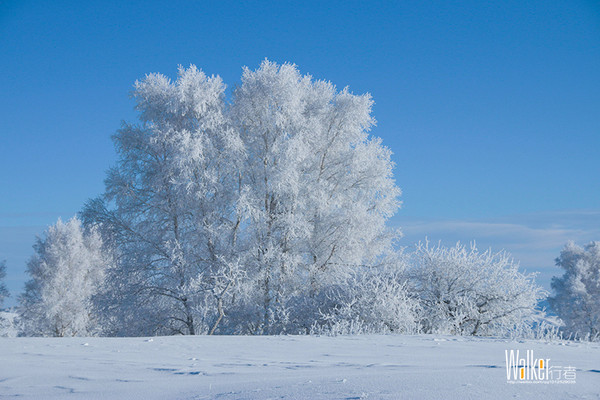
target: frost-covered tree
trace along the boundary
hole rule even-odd
[[[100,223],[118,249],[119,261],[110,298],[105,299],[108,313],[112,315],[115,334],[185,334],[208,333],[214,330],[224,314],[224,299],[237,276],[238,263],[235,249],[241,221],[235,211],[233,197],[240,189],[238,167],[244,155],[238,133],[227,122],[224,94],[225,86],[219,77],[209,77],[192,65],[189,69],[179,68],[179,78],[174,82],[159,74],[151,74],[141,81],[136,82],[133,94],[140,114],[140,125],[125,124],[113,137],[118,156],[118,163],[107,175],[105,196],[88,203],[83,213],[86,222]]]
[[[244,68],[241,86],[235,91],[232,107],[232,123],[240,133],[247,155],[241,171],[242,190],[236,204],[245,224],[246,256],[245,265],[255,284],[253,316],[247,316],[258,332],[281,332],[294,297],[316,296],[323,287],[343,281],[358,266],[371,263],[385,251],[390,249],[395,233],[385,227],[385,221],[397,210],[400,191],[393,180],[391,152],[381,144],[381,139],[370,137],[368,133],[375,122],[371,115],[372,102],[370,95],[353,95],[347,88],[339,92],[330,82],[313,80],[309,75],[302,76],[294,65],[264,61],[256,72]]]
[[[38,238],[34,246],[35,254],[28,263],[27,271],[31,278],[26,284],[25,291],[19,298],[20,305],[18,310],[22,334],[29,336],[89,336],[99,332],[96,310],[93,301],[94,296],[102,291],[106,270],[111,267],[112,258],[111,253],[104,248],[101,237],[94,227],[84,230],[79,219],[75,217],[64,224],[60,219],[46,231],[43,238]]]
[[[6,276],[6,264],[5,260],[1,260],[0,263],[0,309],[2,308],[3,304],[5,298],[9,296],[9,293],[7,288],[4,282],[4,280]]]
[[[565,323],[565,330],[570,333],[576,333],[580,335],[589,335],[594,337],[600,334],[600,242],[596,241],[588,244],[583,248],[572,242],[567,243],[556,261],[556,265],[564,269],[566,273],[561,277],[553,277],[551,285],[555,293],[554,297],[549,298],[552,308]]]
[[[116,324],[133,328],[123,334],[239,332],[250,333],[276,333],[310,328],[288,318],[292,306],[302,297],[316,298],[324,287],[344,281],[356,268],[373,263],[390,248],[396,233],[385,226],[385,221],[397,210],[399,191],[392,178],[391,152],[367,134],[375,122],[371,116],[372,101],[369,95],[355,96],[346,89],[338,91],[332,84],[301,75],[295,66],[264,61],[256,72],[245,68],[240,86],[234,91],[231,103],[225,100],[225,87],[219,77],[208,77],[195,67],[181,68],[175,83],[161,74],[152,74],[136,84],[133,94],[140,112],[140,125],[125,125],[114,137],[119,159],[106,180],[106,194],[88,204],[83,214],[86,221],[101,225],[119,250],[119,267],[113,270],[126,281],[118,281],[107,309],[117,312]]]
[[[439,245],[432,248],[427,242],[418,244],[414,255],[412,275],[413,292],[417,294],[423,308],[421,323],[425,332],[471,335],[503,334],[513,329],[518,329],[532,322],[536,314],[535,307],[544,294],[543,290],[535,284],[533,275],[526,275],[518,271],[518,266],[506,252],[494,253],[490,250],[479,252],[473,243],[469,249],[458,242],[454,247],[448,248]]]

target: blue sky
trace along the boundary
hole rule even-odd
[[[23,287],[25,264],[36,235],[60,216],[67,219],[78,211],[86,199],[101,194],[105,170],[116,160],[110,137],[123,120],[135,120],[132,101],[127,97],[134,81],[152,71],[174,76],[178,65],[195,64],[209,74],[220,74],[231,89],[240,80],[241,66],[257,67],[262,59],[295,62],[302,71],[358,93],[371,92],[375,101],[374,113],[379,125],[373,130],[394,153],[397,183],[403,190],[404,207],[391,222],[405,231],[404,246],[427,236],[433,241],[477,241],[480,247],[510,250],[528,271],[541,271],[540,282],[547,286],[553,270],[553,259],[568,238],[582,243],[600,239],[600,7],[596,1],[550,1],[331,2],[127,1],[0,1],[0,259],[8,259],[8,286],[15,295]]]

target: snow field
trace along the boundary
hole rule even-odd
[[[409,336],[375,335],[328,337],[302,336],[187,336],[144,338],[0,338],[0,397],[26,399],[343,399],[502,399],[511,398],[570,399],[600,399],[600,343],[545,343],[540,341],[473,338],[429,335]],[[577,368],[576,384],[510,384],[506,383],[505,350],[533,350],[536,357],[549,358],[554,365],[573,366]]]

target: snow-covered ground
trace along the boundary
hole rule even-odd
[[[26,399],[351,399],[499,399],[515,398],[528,399],[600,399],[600,343],[547,343],[527,340],[519,341],[424,335],[418,336],[386,336],[325,337],[293,336],[249,337],[245,336],[125,338],[0,338],[0,397]],[[576,384],[510,384],[506,382],[505,350],[533,350],[535,357],[549,358],[552,366],[576,366]]]

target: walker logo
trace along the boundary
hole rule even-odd
[[[527,350],[524,354],[517,350],[505,350],[507,383],[523,383],[554,384],[560,383],[563,384],[574,384],[576,379],[576,368],[571,366],[566,367],[551,365],[549,358],[535,358],[532,350]]]

